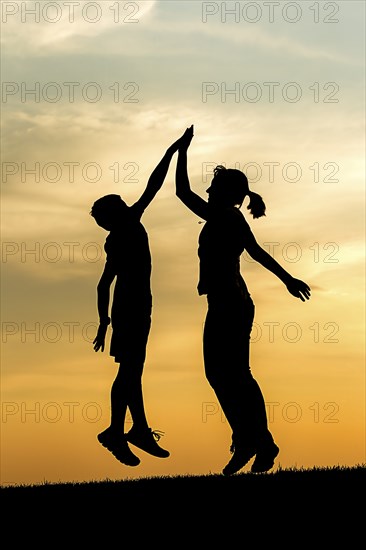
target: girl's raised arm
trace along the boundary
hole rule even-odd
[[[191,190],[187,168],[187,151],[193,137],[193,125],[189,128],[187,128],[181,139],[178,142],[178,158],[176,172],[176,195],[189,209],[203,219],[207,220],[208,210],[208,203],[198,195]]]

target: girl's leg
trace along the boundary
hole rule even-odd
[[[250,372],[249,356],[250,334],[254,316],[254,306],[251,301],[241,304],[235,303],[231,305],[227,302],[209,309],[206,318],[204,334],[204,355],[206,376],[216,395],[233,432],[233,447],[237,451],[230,464],[229,474],[242,468],[255,453],[258,448],[265,444],[273,443],[273,439],[268,429],[267,417],[264,399],[260,387]]]
[[[251,323],[250,318],[245,325],[241,307],[239,310],[237,303],[221,302],[216,302],[209,305],[204,328],[203,346],[206,377],[216,394],[228,422],[236,437],[240,435],[250,441],[255,437],[250,433],[254,431],[255,417],[251,395],[251,377],[249,365],[249,339]],[[247,316],[251,315],[251,310],[247,312]]]

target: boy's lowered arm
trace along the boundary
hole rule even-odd
[[[99,326],[96,337],[93,342],[95,351],[101,350],[103,353],[104,349],[106,332],[109,324],[110,324],[109,310],[110,294],[110,287],[115,277],[115,272],[107,261],[102,275],[97,286],[97,306],[99,317]]]

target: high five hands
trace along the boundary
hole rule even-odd
[[[187,150],[190,144],[194,134],[194,128],[192,124],[190,127],[186,129],[184,133],[177,141],[172,144],[171,149],[174,152],[179,150],[184,151],[182,150]]]

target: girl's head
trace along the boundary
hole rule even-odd
[[[228,169],[219,164],[214,170],[214,177],[211,182],[211,186],[207,190],[209,197],[209,203],[216,207],[219,206],[229,207],[236,206],[240,208],[246,196],[249,196],[250,202],[248,208],[255,219],[265,215],[266,207],[261,196],[254,192],[250,191],[247,178],[245,174],[239,170],[235,169]]]
[[[109,231],[119,222],[128,208],[126,204],[119,195],[112,194],[99,198],[93,205],[90,213],[94,218],[98,225]]]

